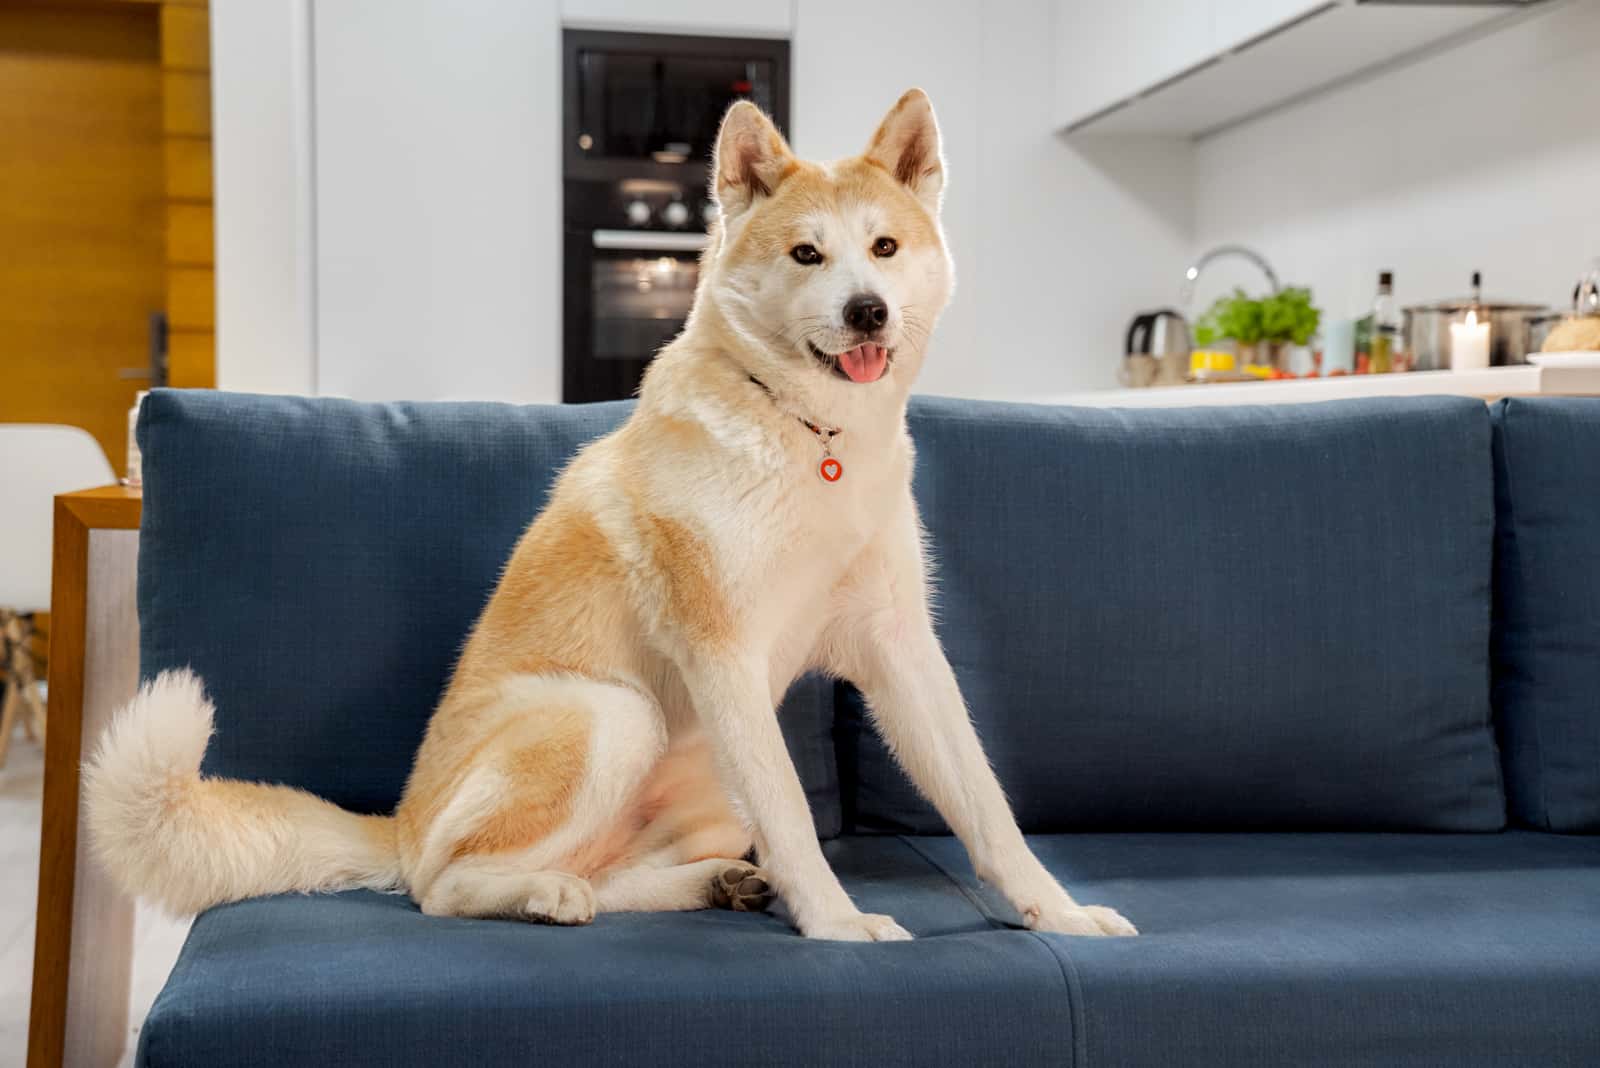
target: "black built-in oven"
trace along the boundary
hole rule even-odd
[[[683,328],[698,277],[698,258],[713,207],[707,193],[708,168],[720,117],[735,99],[752,99],[786,128],[788,108],[788,43],[775,40],[689,37],[568,30],[564,35],[564,356],[563,399],[570,403],[631,397],[653,354]]]

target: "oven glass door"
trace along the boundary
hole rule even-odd
[[[596,246],[591,267],[591,293],[592,357],[601,360],[646,360],[681,331],[690,310],[698,277],[698,252],[678,248],[608,248]]]
[[[586,47],[577,53],[577,114],[582,155],[590,159],[646,160],[669,164],[709,161],[722,114],[737,99],[750,99],[769,113],[773,112],[776,64],[772,59],[709,55],[669,55]]]

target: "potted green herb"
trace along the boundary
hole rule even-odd
[[[1260,300],[1248,297],[1241,288],[1218,299],[1196,323],[1194,334],[1196,344],[1202,348],[1221,339],[1231,339],[1237,346],[1240,365],[1265,364],[1280,372],[1287,372],[1288,346],[1306,346],[1315,335],[1320,321],[1320,311],[1312,305],[1310,290],[1302,287],[1288,287]],[[1261,344],[1267,345],[1266,359],[1261,359]]]

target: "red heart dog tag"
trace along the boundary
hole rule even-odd
[[[837,482],[842,476],[842,465],[838,459],[832,457],[828,457],[823,459],[819,466],[819,474],[824,481],[831,483]]]

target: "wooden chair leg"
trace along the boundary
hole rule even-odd
[[[34,630],[32,616],[19,618],[19,634],[12,650],[12,673],[20,692],[22,707],[22,721],[25,733],[30,741],[42,744],[44,716],[39,691],[36,666],[32,649],[32,641]]]
[[[29,725],[29,734],[42,748],[46,740],[46,705],[40,694],[36,682],[30,684],[26,698],[31,713],[27,721]]]
[[[0,675],[4,680],[4,727],[0,731],[0,767],[4,764],[16,722],[20,718],[25,734],[30,741],[43,745],[45,728],[45,707],[39,693],[37,673],[31,648],[33,618],[0,608]]]
[[[36,743],[41,739],[38,730],[39,719],[37,709],[37,689],[30,680],[19,685],[19,705],[22,713],[17,717],[21,722],[25,736],[30,743]]]
[[[0,768],[4,767],[8,754],[11,737],[14,732],[17,708],[20,703],[20,691],[10,671],[6,670],[4,680],[4,696],[0,700]]]

